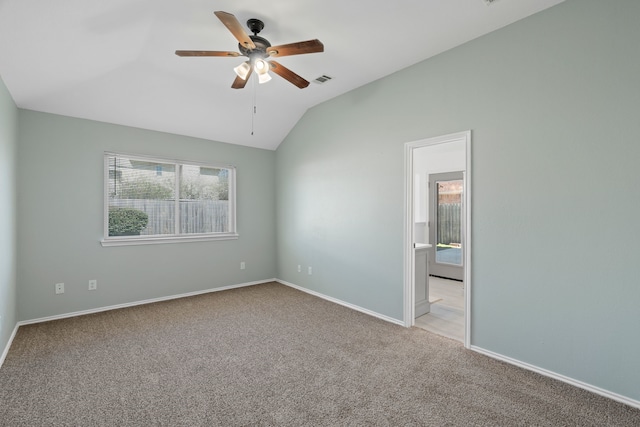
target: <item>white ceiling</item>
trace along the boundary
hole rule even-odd
[[[482,0],[329,0],[319,1],[283,0],[264,1],[152,0],[0,0],[0,74],[18,107],[28,109],[268,149],[276,149],[308,108],[559,3],[564,0],[496,0],[490,7]],[[177,57],[174,50],[238,50],[237,41],[213,13],[218,10],[234,14],[243,25],[249,17],[264,20],[265,28],[259,35],[277,45],[317,38],[323,42],[326,52],[278,58],[280,63],[310,81],[324,73],[334,79],[321,85],[312,82],[307,89],[299,89],[277,75],[268,83],[260,85],[249,82],[244,90],[230,89],[235,76],[232,68],[244,61],[245,57]],[[257,108],[253,117],[254,97]]]

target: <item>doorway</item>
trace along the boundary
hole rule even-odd
[[[423,269],[421,258],[416,258],[416,254],[428,247],[432,260],[427,263],[428,276],[434,274],[456,280],[462,295],[459,302],[463,307],[462,333],[464,345],[469,348],[471,344],[470,304],[471,298],[471,203],[471,132],[467,131],[413,142],[405,144],[405,213],[404,322],[407,327],[416,325],[415,315],[421,313],[416,310],[416,302],[424,292],[424,284],[428,295],[429,284],[433,279],[427,279],[425,283],[418,273]],[[433,180],[436,187],[441,183],[440,194],[442,203],[438,203],[438,196],[431,202],[428,197],[429,174]],[[454,205],[442,208],[439,216],[442,222],[439,227],[434,223],[438,215],[438,204]],[[436,309],[438,301],[427,301],[427,305],[432,304]],[[459,231],[456,238],[456,226]],[[438,228],[442,230],[438,237]],[[460,216],[457,221],[455,215]]]

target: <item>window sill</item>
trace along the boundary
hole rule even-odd
[[[190,235],[180,236],[174,235],[170,236],[148,237],[131,236],[129,237],[111,237],[102,239],[100,244],[104,247],[117,246],[146,245],[158,244],[177,243],[185,243],[209,241],[228,240],[235,240],[239,238],[238,233],[224,233],[226,234],[212,235]]]

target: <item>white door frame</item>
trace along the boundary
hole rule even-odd
[[[404,326],[409,327],[414,326],[415,320],[414,315],[415,305],[414,218],[414,167],[413,162],[415,149],[441,144],[464,141],[465,149],[464,191],[463,211],[464,261],[464,279],[465,323],[464,344],[466,348],[470,348],[471,342],[471,265],[471,130],[412,142],[405,143],[405,212],[404,263]]]

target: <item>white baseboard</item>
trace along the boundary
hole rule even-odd
[[[640,409],[640,401],[632,399],[575,379],[521,361],[472,345],[470,349],[476,352],[487,356],[540,374],[569,384],[630,406]]]
[[[396,319],[390,317],[355,305],[350,303],[345,302],[341,300],[319,293],[283,280],[275,279],[275,281],[284,285],[290,287],[326,300],[346,307],[380,319],[391,323],[399,325],[404,327],[405,325],[403,321]]]
[[[12,343],[17,333],[18,327],[19,329],[19,324],[16,324],[10,337],[0,357],[0,368],[1,368],[3,364],[8,353]]]
[[[165,301],[221,291],[257,285],[260,284],[277,281],[277,279],[269,279],[259,281],[251,282],[197,291],[169,296],[143,300],[133,302],[114,305],[85,310],[40,318],[23,321],[18,322],[18,326],[26,325],[79,316],[91,314],[106,311]]]
[[[79,316],[141,305],[221,291],[257,285],[270,282],[277,282],[292,288],[380,319],[404,327],[404,322],[358,306],[282,280],[274,278],[270,279],[186,293],[102,307],[57,315],[17,322],[11,335],[0,357],[0,368],[1,368],[20,326]],[[633,407],[640,409],[640,401],[621,395],[530,364],[472,345],[471,350],[487,356],[569,384]]]

